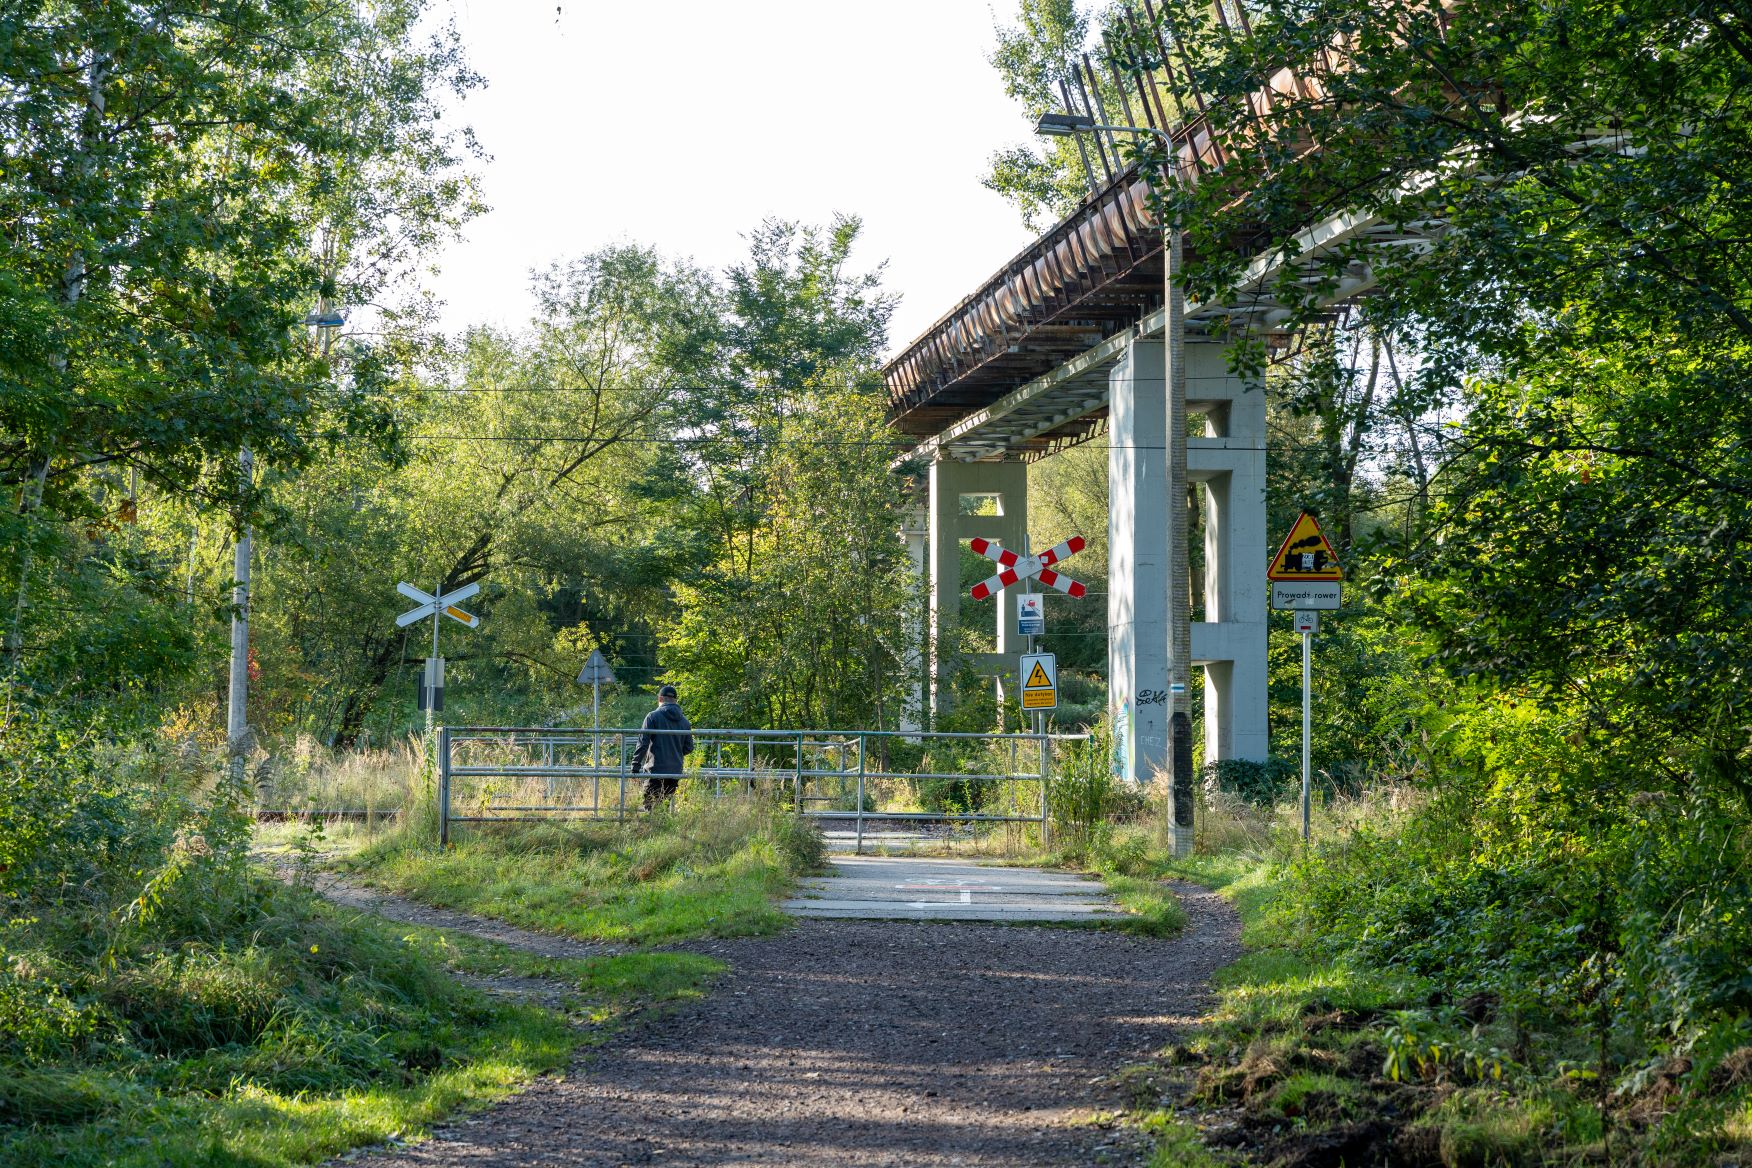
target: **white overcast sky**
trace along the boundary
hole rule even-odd
[[[979,184],[992,151],[1029,136],[1029,127],[988,62],[997,22],[1013,23],[1017,0],[561,0],[449,0],[471,63],[488,81],[457,110],[493,157],[480,168],[489,212],[466,226],[466,238],[443,253],[433,288],[446,303],[443,322],[451,330],[472,323],[522,325],[532,312],[528,271],[618,241],[637,241],[718,269],[745,255],[745,234],[766,215],[825,224],[835,212],[860,215],[866,225],[858,255],[864,268],[888,260],[884,286],[902,296],[889,336],[892,351],[913,338],[1030,240],[1013,208]]]

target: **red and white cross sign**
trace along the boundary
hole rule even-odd
[[[1003,565],[1004,570],[971,588],[971,597],[976,600],[986,599],[1002,589],[1029,578],[1038,578],[1041,583],[1076,598],[1084,597],[1086,590],[1084,585],[1052,571],[1050,567],[1083,550],[1086,544],[1082,536],[1075,536],[1036,556],[1026,556],[1013,552],[982,538],[973,538],[969,545],[976,554]]]

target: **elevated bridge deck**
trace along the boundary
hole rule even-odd
[[[1301,73],[1282,69],[1220,111],[1196,90],[1195,71],[1153,0],[1134,0],[1112,10],[1142,40],[1154,37],[1154,71],[1124,76],[1113,61],[1104,80],[1085,54],[1057,126],[1076,130],[1091,192],[1078,206],[901,351],[884,369],[892,426],[915,444],[901,465],[926,464],[920,522],[905,532],[930,590],[930,632],[921,659],[932,711],[954,695],[948,679],[966,663],[1006,681],[1018,647],[1004,603],[977,618],[995,624],[995,654],[957,653],[961,620],[960,546],[972,536],[1015,547],[1027,537],[1027,464],[1107,431],[1108,707],[1118,776],[1142,783],[1168,769],[1172,734],[1176,800],[1190,796],[1187,665],[1203,667],[1204,762],[1269,758],[1267,684],[1266,406],[1263,379],[1229,366],[1226,338],[1247,334],[1281,354],[1294,342],[1284,331],[1309,308],[1338,310],[1373,290],[1378,278],[1367,257],[1427,247],[1442,224],[1395,222],[1390,196],[1384,211],[1335,213],[1308,207],[1299,232],[1240,231],[1221,243],[1243,268],[1229,295],[1182,305],[1171,337],[1159,178],[1150,150],[1121,150],[1125,134],[1138,144],[1166,142],[1177,186],[1219,183],[1225,163],[1258,146],[1285,101],[1326,101],[1328,80],[1344,67],[1345,45],[1316,46]],[[1186,582],[1192,561],[1182,484],[1197,484],[1204,540],[1203,620],[1187,623]],[[1246,6],[1217,3],[1210,12],[1232,34],[1247,34]],[[1213,130],[1212,114],[1241,113],[1240,129]],[[1452,0],[1430,0],[1438,31]],[[1086,163],[1090,151],[1100,157],[1102,181]],[[1170,661],[1182,635],[1187,660]],[[1177,805],[1174,830],[1191,829]],[[1190,415],[1203,415],[1202,434],[1191,430]],[[1314,152],[1298,139],[1279,148]],[[1174,250],[1186,256],[1191,242],[1183,235]]]

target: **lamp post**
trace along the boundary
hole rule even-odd
[[[1183,244],[1178,224],[1164,216],[1164,356],[1167,385],[1167,488],[1169,520],[1170,695],[1171,757],[1173,797],[1172,845],[1175,855],[1190,855],[1193,841],[1190,699],[1190,664],[1189,531],[1187,509],[1187,447],[1184,298],[1176,278],[1183,262]],[[1174,166],[1174,143],[1168,132],[1152,127],[1099,124],[1085,114],[1047,112],[1038,119],[1036,133],[1046,136],[1071,136],[1088,130],[1151,135],[1163,146],[1162,191],[1165,198]]]

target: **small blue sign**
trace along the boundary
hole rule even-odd
[[[1044,609],[1043,604],[1044,598],[1043,594],[1019,593],[1017,597],[1017,631],[1019,636],[1035,636],[1044,635],[1045,631]]]

